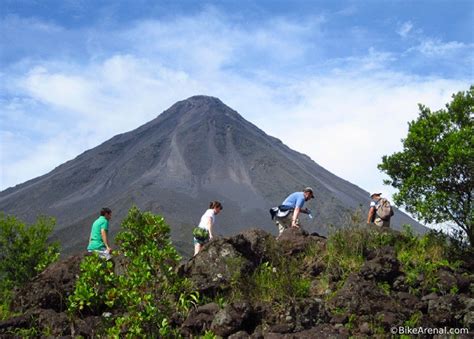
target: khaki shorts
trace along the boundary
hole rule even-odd
[[[390,226],[390,220],[382,220],[382,219],[377,217],[376,219],[375,217],[374,224],[376,225],[383,228],[389,228]]]
[[[110,253],[106,250],[97,250],[91,251],[93,250],[88,250],[88,252],[93,253],[93,252],[98,253],[99,257],[104,259],[106,260],[110,260],[112,257]]]
[[[279,234],[280,234],[286,229],[291,227],[293,213],[289,213],[287,217],[281,218],[276,217],[275,220],[276,225],[277,225],[279,230]],[[297,219],[296,222],[297,225],[299,225],[299,219]]]

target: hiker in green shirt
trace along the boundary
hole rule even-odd
[[[95,220],[92,226],[89,243],[87,250],[90,252],[98,252],[99,256],[108,260],[111,258],[111,248],[108,242],[108,229],[109,221],[112,216],[112,211],[108,208],[102,208],[99,219]]]

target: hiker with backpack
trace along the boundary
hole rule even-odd
[[[388,228],[390,227],[390,220],[394,213],[389,201],[385,198],[381,197],[382,193],[374,193],[370,196],[372,200],[371,201],[367,219],[367,224],[373,223],[379,227]]]
[[[217,201],[212,201],[206,211],[202,216],[199,225],[193,229],[193,233],[194,239],[193,238],[194,248],[194,256],[196,256],[201,250],[204,244],[213,238],[213,228],[215,220],[215,215],[219,214],[222,211],[223,207],[221,203]]]
[[[110,208],[102,208],[100,212],[100,217],[93,222],[91,229],[89,243],[87,248],[88,252],[98,252],[99,257],[103,258],[107,260],[111,259],[111,254],[112,250],[109,244],[108,239],[108,234],[109,222],[112,217],[112,212]]]
[[[279,236],[286,228],[300,228],[300,223],[298,218],[301,212],[307,214],[312,218],[310,209],[303,208],[304,203],[309,200],[314,198],[313,191],[311,187],[307,187],[301,192],[295,192],[289,195],[283,202],[280,206],[272,208],[270,211],[272,218],[275,222],[278,227],[279,231]]]

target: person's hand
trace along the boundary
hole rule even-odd
[[[113,251],[112,250],[111,248],[107,246],[106,250],[109,254]]]
[[[299,225],[297,225],[296,221],[292,221],[291,227],[295,228],[299,228]]]

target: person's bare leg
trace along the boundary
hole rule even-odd
[[[196,256],[200,251],[202,247],[202,245],[198,243],[199,244],[195,244],[194,251],[194,256]]]

